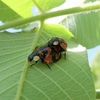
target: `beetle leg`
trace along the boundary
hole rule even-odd
[[[40,57],[43,64],[44,62],[50,70],[51,70],[50,66],[45,62],[44,61],[44,59],[43,59],[45,56],[44,52],[42,56],[41,54]]]
[[[51,70],[50,66],[46,63],[45,63],[50,70]]]
[[[37,63],[37,61],[34,62],[36,63],[31,64],[30,67],[31,67]]]
[[[66,52],[64,52],[64,57],[66,60]]]

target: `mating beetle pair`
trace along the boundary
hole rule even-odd
[[[48,43],[37,47],[35,49],[28,57],[28,60],[29,62],[33,60],[34,62],[35,60],[35,63],[31,65],[31,66],[35,64],[39,61],[40,58],[41,60],[41,62],[46,64],[47,65],[49,69],[51,69],[49,65],[47,64],[52,63],[53,63],[57,61],[61,58],[61,53],[64,52],[64,56],[66,59],[66,52],[67,44],[65,40],[60,37],[54,37],[50,39],[49,39]]]

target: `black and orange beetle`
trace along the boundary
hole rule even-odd
[[[57,61],[61,58],[61,53],[59,53],[61,52],[57,53],[50,48],[47,44],[46,44],[36,47],[34,51],[28,56],[28,60],[29,62],[33,60],[34,61],[36,62],[30,66],[37,64],[36,63],[39,61],[39,58],[43,64],[44,63],[49,67],[47,68],[51,69],[49,65],[47,64],[52,63],[53,63]]]
[[[64,56],[66,59],[66,55],[67,43],[66,42],[63,38],[59,37],[53,37],[47,41],[49,42],[47,43],[50,48],[57,53],[59,53],[64,52]]]

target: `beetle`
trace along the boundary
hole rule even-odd
[[[33,52],[28,56],[28,60],[29,62],[34,61],[36,62],[30,66],[37,64],[36,63],[40,60],[41,60],[41,62],[46,64],[47,65],[49,69],[51,69],[49,65],[47,64],[52,63],[53,63],[57,61],[61,58],[61,53],[57,53],[50,48],[47,44],[42,45],[38,46],[37,46]]]
[[[64,56],[66,60],[66,54],[67,44],[65,40],[63,38],[59,37],[53,37],[47,41],[49,42],[47,43],[50,48],[54,51],[58,53],[64,52]]]

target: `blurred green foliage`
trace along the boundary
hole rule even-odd
[[[94,78],[95,86],[96,89],[100,88],[100,49],[96,54],[92,63],[92,65],[91,65]]]

